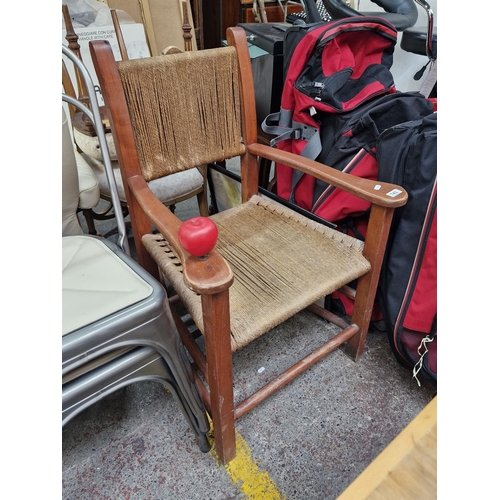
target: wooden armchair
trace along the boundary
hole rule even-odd
[[[181,336],[199,371],[198,386],[213,421],[216,451],[224,464],[235,457],[235,421],[310,366],[346,342],[348,351],[356,360],[363,351],[385,247],[394,209],[406,203],[407,193],[396,186],[354,177],[313,161],[258,143],[254,92],[249,54],[244,29],[235,27],[227,30],[228,47],[127,62],[115,63],[109,44],[101,41],[91,42],[91,53],[106,104],[109,109],[111,126],[125,182],[139,264],[156,276],[161,272],[173,287],[204,337],[205,353],[200,349],[178,316],[174,313]],[[184,250],[177,237],[181,221],[157,200],[148,187],[147,182],[172,170],[187,169],[240,155],[242,182],[242,205],[211,216],[218,228],[219,236],[216,248],[203,258],[195,258]],[[343,328],[341,332],[246,400],[234,405],[232,353],[308,306]],[[372,206],[365,244],[258,195],[258,158],[266,158],[297,169],[371,202]],[[350,324],[313,304],[320,299],[341,288],[355,298],[354,313]],[[346,290],[345,285],[358,278],[357,290]],[[400,192],[395,196],[388,196],[396,187]],[[153,225],[160,233],[152,234]]]

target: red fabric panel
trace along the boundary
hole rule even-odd
[[[413,291],[407,313],[403,322],[404,328],[422,332],[427,332],[431,331],[432,324],[437,311],[437,210],[435,211],[423,258],[418,274],[417,282]]]

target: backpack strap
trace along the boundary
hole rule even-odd
[[[277,143],[287,139],[302,140],[307,143],[300,153],[300,156],[310,159],[315,160],[322,151],[322,145],[319,130],[319,128],[292,121],[292,111],[281,108],[280,112],[272,113],[265,118],[261,125],[262,130],[268,134],[277,136],[270,140],[270,147],[276,147]],[[294,169],[292,179],[292,186],[289,201],[295,203],[294,191],[297,184],[304,174],[304,173]]]
[[[273,113],[267,116],[264,120],[261,125],[262,130],[268,134],[277,136],[270,140],[270,146],[274,147],[280,142],[287,139],[302,140],[307,142],[307,144],[299,155],[311,159],[315,160],[322,150],[322,146],[319,132],[319,128],[292,121],[292,111],[281,108],[279,112]]]
[[[431,67],[427,76],[424,82],[421,87],[420,92],[425,98],[429,97],[434,86],[437,81],[437,60],[433,60],[435,61],[431,61]]]

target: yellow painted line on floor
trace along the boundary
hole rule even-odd
[[[286,496],[282,495],[273,480],[268,473],[260,468],[257,463],[253,460],[250,448],[241,435],[236,431],[236,457],[224,466],[218,457],[213,445],[210,453],[220,467],[225,469],[233,483],[238,486],[240,490],[248,499],[263,500],[286,500]]]

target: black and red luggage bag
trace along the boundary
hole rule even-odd
[[[381,181],[393,182],[404,187],[410,195],[406,205],[396,209],[380,276],[377,299],[383,313],[390,344],[397,359],[404,365],[412,368],[418,382],[420,375],[437,384],[437,112],[425,118],[401,124],[386,130],[381,134],[377,146],[377,156],[379,164],[379,177]]]

